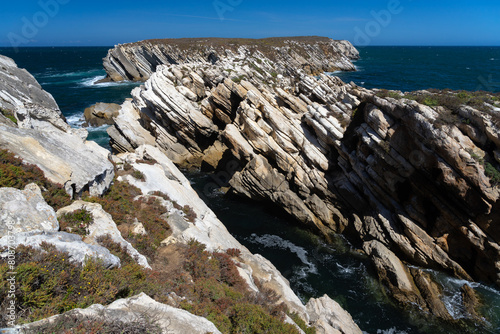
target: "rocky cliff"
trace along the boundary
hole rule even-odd
[[[349,314],[328,296],[310,300],[306,306],[290,288],[288,282],[270,262],[261,256],[251,253],[234,238],[194,191],[185,177],[160,149],[145,144],[130,152],[114,155],[84,140],[86,131],[71,129],[61,116],[57,105],[26,71],[18,69],[12,59],[0,58],[4,65],[0,74],[8,76],[10,81],[0,81],[2,96],[2,124],[0,128],[0,184],[9,186],[0,187],[0,271],[3,277],[15,275],[15,287],[0,286],[1,327],[19,321],[28,322],[73,309],[67,313],[15,327],[14,332],[22,333],[64,331],[79,332],[121,332],[125,327],[129,331],[162,333],[235,332],[272,326],[275,332],[305,333],[296,323],[307,323],[317,328],[319,333],[362,333]],[[32,117],[36,122],[24,123],[20,120],[23,108],[28,104],[33,108],[23,115],[41,115],[40,110],[44,111],[44,117]],[[71,196],[47,194],[55,182]],[[41,100],[31,100],[25,89],[35,89]],[[54,196],[61,200],[53,207],[46,202]],[[211,320],[188,313],[186,309]],[[15,305],[14,313],[7,308]],[[71,197],[81,197],[85,200],[75,200]]]
[[[109,186],[113,178],[114,172],[112,164],[108,160],[109,152],[93,142],[86,141],[87,131],[80,129],[72,129],[65,120],[56,102],[48,92],[44,91],[33,76],[23,69],[19,69],[13,60],[0,55],[0,148],[9,150],[28,163],[34,164],[44,171],[46,177],[55,183],[63,185],[67,192],[72,196],[79,196],[82,192],[87,190],[96,195],[102,194]]]
[[[302,69],[308,73],[314,75],[324,72],[332,72],[337,70],[352,71],[356,69],[350,60],[359,58],[357,50],[347,41],[337,41],[324,37],[310,36],[312,37],[296,37],[255,39],[203,38],[149,40],[134,43],[119,45],[109,51],[103,62],[105,70],[108,74],[107,80],[118,81],[126,80],[143,81],[147,80],[159,65],[195,63],[202,64],[218,64],[221,60],[229,58],[244,59],[254,56],[258,59],[264,57],[273,60],[273,71],[274,75],[294,73],[297,69]],[[249,62],[248,66],[259,68],[262,62],[253,63]]]
[[[160,66],[144,85],[132,92],[133,100],[124,103],[114,126],[109,131],[113,148],[118,151],[131,151],[143,143],[160,147],[175,163],[223,171],[230,183],[214,187],[230,187],[230,191],[257,200],[273,202],[305,226],[328,238],[335,233],[346,233],[372,258],[381,280],[393,297],[404,305],[413,306],[444,319],[452,319],[439,297],[439,288],[421,268],[438,269],[460,278],[485,281],[500,286],[500,231],[496,223],[500,220],[499,181],[500,143],[498,96],[452,92],[417,92],[410,94],[365,89],[324,74],[314,77],[304,68],[275,75],[274,68],[282,68],[283,64],[260,54],[243,54],[238,58],[221,58],[211,64],[197,61]]]

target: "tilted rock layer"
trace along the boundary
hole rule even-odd
[[[340,70],[356,70],[350,60],[359,58],[358,51],[347,41],[337,41],[324,37],[310,36],[312,37],[295,37],[256,39],[199,38],[148,40],[140,42],[118,45],[109,51],[104,60],[104,66],[108,74],[108,79],[114,81],[130,80],[141,81],[147,80],[159,65],[192,63],[207,64],[217,64],[221,59],[234,57],[239,58],[258,54],[273,60],[275,66],[274,71],[275,75],[290,73],[302,68],[308,73],[315,75],[324,72]],[[261,63],[253,64],[257,68]]]
[[[44,91],[33,76],[24,69],[19,69],[13,60],[0,55],[0,148],[9,150],[26,162],[37,165],[51,182],[63,185],[68,194],[72,196],[78,196],[87,190],[92,195],[101,195],[109,186],[113,180],[114,172],[113,166],[108,159],[110,152],[93,142],[86,141],[88,133],[82,129],[72,129],[67,123],[54,99],[48,92]]]
[[[498,108],[491,105],[486,113],[464,105],[452,113],[444,107],[430,107],[411,100],[378,97],[376,92],[344,83],[338,78],[321,74],[317,78],[300,69],[289,75],[274,75],[273,68],[280,68],[270,58],[254,54],[244,58],[221,58],[214,64],[193,63],[178,65],[160,66],[145,84],[132,92],[133,101],[124,103],[115,125],[109,131],[113,148],[118,151],[130,151],[142,144],[157,145],[177,164],[200,166],[223,171],[230,184],[221,181],[216,187],[230,186],[232,191],[254,199],[272,201],[305,225],[328,238],[332,233],[345,232],[362,242],[377,241],[404,262],[429,268],[440,269],[461,278],[482,280],[500,285],[500,231],[496,223],[500,221],[499,188],[485,170],[485,161],[497,166],[500,153]],[[435,306],[435,314],[439,316],[440,306]]]

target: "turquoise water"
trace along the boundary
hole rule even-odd
[[[294,226],[290,219],[271,208],[261,204],[233,198],[227,198],[217,193],[200,193],[236,238],[253,252],[259,253],[270,259],[290,282],[291,286],[305,302],[311,297],[319,297],[327,293],[349,311],[362,330],[371,334],[463,333],[459,331],[435,326],[429,323],[412,320],[388,302],[377,282],[369,261],[350,247],[348,242],[340,237],[334,245],[327,245],[312,235]],[[368,88],[375,87],[407,91],[429,88],[441,88],[500,91],[500,48],[367,47],[360,50],[361,59],[356,62],[359,72],[337,73],[344,81],[353,81]],[[92,84],[106,75],[102,67],[102,58],[106,55],[108,47],[86,48],[21,48],[18,53],[8,48],[0,48],[0,53],[14,59],[19,67],[25,68],[33,74],[44,88],[53,95],[70,124],[75,127],[81,126],[81,118],[85,108],[97,102],[107,102],[122,103],[124,99],[130,97],[130,91],[137,83],[110,83],[94,85]],[[470,283],[484,298],[488,320],[493,325],[489,331],[468,331],[482,333],[500,333],[500,295],[497,289],[475,283]],[[433,272],[447,287],[444,292],[448,307],[457,318],[463,316],[459,307],[459,288],[464,282]],[[106,147],[108,140],[104,127],[89,129],[91,139]],[[201,191],[212,176],[207,174],[191,174],[190,178],[195,188]]]

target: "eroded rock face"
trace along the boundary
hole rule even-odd
[[[31,129],[22,129],[0,125],[0,148],[9,150],[28,163],[36,165],[42,170],[47,178],[52,182],[63,185],[69,195],[77,196],[87,189],[92,196],[101,195],[109,186],[114,176],[114,167],[108,159],[109,152],[94,142],[86,141],[76,135],[57,130],[48,132]]]
[[[135,296],[124,299],[119,299],[106,306],[95,304],[85,309],[74,309],[63,314],[55,316],[25,325],[19,327],[21,333],[30,332],[47,325],[56,323],[66,317],[89,320],[104,321],[117,324],[123,323],[125,329],[128,323],[141,322],[150,323],[159,329],[158,334],[177,333],[185,333],[202,334],[209,333],[220,334],[221,332],[217,329],[213,323],[202,317],[196,316],[186,311],[157,302],[145,294],[141,293]]]
[[[470,107],[460,107],[456,117],[444,107],[429,107],[412,100],[377,97],[378,92],[343,83],[339,78],[323,75],[313,77],[300,70],[292,74],[274,78],[270,69],[262,65],[260,71],[248,65],[254,55],[229,63],[221,59],[215,65],[191,64],[160,66],[143,87],[133,90],[133,101],[121,110],[135,115],[134,127],[117,120],[115,127],[122,137],[116,138],[135,149],[148,132],[154,140],[154,144],[180,165],[201,166],[207,157],[225,146],[219,160],[211,161],[211,168],[224,172],[226,180],[217,186],[253,199],[273,202],[305,225],[328,238],[333,233],[343,232],[361,241],[378,241],[403,262],[428,268],[440,269],[460,278],[480,280],[500,284],[500,230],[495,222],[500,221],[500,189],[488,176],[481,161],[494,161],[499,156],[499,122],[493,106],[489,112],[481,112]],[[409,272],[410,277],[420,276],[422,284],[433,290],[431,282],[418,273]],[[198,96],[195,102],[193,96],[178,86],[184,86]],[[137,133],[125,134],[131,129],[140,129]],[[432,303],[432,293],[424,303]]]
[[[287,37],[285,38],[270,38],[257,40],[243,39],[208,38],[200,39],[177,39],[151,40],[115,46],[104,59],[104,67],[108,74],[108,79],[114,81],[130,80],[139,81],[145,81],[154,73],[159,65],[192,63],[209,64],[218,64],[222,59],[247,57],[257,53],[275,61],[277,65],[274,69],[275,76],[295,71],[302,68],[308,73],[314,75],[324,72],[332,72],[338,70],[356,70],[351,60],[359,58],[359,52],[347,41],[337,41],[324,37]],[[180,91],[191,99],[196,98],[197,93],[183,86]],[[261,66],[262,62],[252,65],[256,67]]]
[[[62,185],[71,196],[77,196],[87,189],[93,195],[101,195],[109,186],[113,178],[114,172],[112,164],[108,160],[109,152],[96,144],[85,140],[88,133],[82,129],[72,129],[67,123],[52,96],[41,88],[33,76],[23,69],[19,69],[13,60],[0,55],[0,105],[1,113],[10,116],[11,120],[2,115],[0,119],[0,148],[9,150],[28,163],[37,165],[49,180]]]
[[[56,231],[60,228],[54,209],[47,204],[42,196],[40,188],[35,184],[28,184],[23,191],[13,188],[0,188],[0,237],[15,233],[35,231]]]
[[[0,55],[0,109],[11,112],[13,116],[17,119],[17,126],[24,128],[45,129],[53,127],[60,129],[67,132],[71,128],[66,122],[56,102],[48,92],[44,91],[36,80],[29,72],[24,69],[19,69],[14,61],[7,57]]]

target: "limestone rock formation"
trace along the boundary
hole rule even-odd
[[[500,221],[500,189],[494,178],[499,172],[500,133],[497,107],[487,103],[481,106],[431,107],[410,99],[379,96],[379,90],[368,90],[324,74],[314,77],[301,69],[274,77],[272,69],[281,65],[255,54],[242,55],[229,61],[222,57],[212,64],[193,61],[178,65],[158,66],[145,85],[132,91],[133,101],[124,104],[113,128],[111,145],[115,149],[132,151],[142,144],[154,144],[177,164],[199,167],[209,160],[211,169],[224,172],[227,180],[215,187],[230,187],[230,192],[274,203],[310,229],[328,238],[333,234],[342,232],[361,242],[378,241],[403,263],[441,270],[457,277],[500,284],[500,230],[495,222]],[[433,291],[434,287],[429,277],[410,270],[409,275],[422,283],[422,289]],[[433,303],[434,294],[424,294],[425,304]],[[436,315],[443,309],[436,304]]]
[[[359,58],[359,52],[347,41],[337,41],[324,37],[310,36],[312,37],[292,37],[257,39],[232,39],[222,38],[146,40],[141,42],[119,45],[109,51],[103,62],[104,67],[108,74],[108,80],[117,81],[128,80],[145,81],[154,73],[159,65],[192,63],[209,64],[218,64],[223,58],[244,58],[256,54],[274,60],[276,67],[274,67],[274,76],[295,71],[303,68],[307,73],[315,75],[324,72],[332,72],[338,70],[352,71],[356,69],[350,60]],[[197,95],[184,87],[179,89],[193,98]],[[263,62],[249,64],[258,68]]]
[[[0,148],[9,150],[25,161],[38,166],[49,180],[57,184],[62,184],[70,196],[77,196],[87,189],[91,195],[100,195],[109,187],[114,175],[113,166],[108,159],[109,152],[94,142],[86,141],[76,135],[58,130],[52,131],[40,131],[33,129],[22,129],[0,125]]]
[[[45,91],[31,74],[24,69],[19,69],[14,61],[7,57],[0,55],[0,110],[4,113],[10,113],[16,120],[18,126],[24,128],[45,129],[52,126],[62,130],[67,131],[70,127],[66,122],[57,104],[52,95]]]
[[[74,201],[71,205],[60,209],[57,212],[57,216],[60,217],[66,214],[72,213],[78,210],[84,210],[90,213],[92,217],[92,223],[89,225],[87,234],[83,240],[87,244],[100,246],[96,239],[100,237],[109,236],[111,239],[122,247],[126,249],[127,253],[140,265],[146,268],[151,269],[151,268],[145,256],[141,254],[127,241],[123,237],[109,213],[105,212],[100,204],[81,201]]]
[[[35,184],[28,184],[23,191],[13,188],[0,188],[0,237],[22,232],[39,231],[57,231],[59,226],[54,209],[47,204],[42,196],[40,188]]]
[[[87,126],[95,126],[110,125],[114,123],[113,118],[117,116],[120,109],[120,105],[113,103],[98,103],[85,109],[84,114],[85,121]]]
[[[311,324],[313,324],[316,329],[316,333],[321,334],[361,334],[362,332],[353,320],[350,314],[341,308],[339,304],[326,295],[316,299],[314,298],[310,299],[306,306],[310,318]]]
[[[29,246],[43,251],[43,244],[49,244],[54,246],[59,251],[68,253],[71,261],[77,262],[83,265],[87,259],[92,258],[99,259],[106,268],[120,267],[120,259],[114,255],[111,254],[109,250],[101,246],[91,245],[83,242],[81,236],[64,232],[37,232],[27,232],[17,233],[12,236],[5,236],[0,239],[0,248],[9,246],[14,247],[21,245]]]
[[[9,150],[28,163],[37,165],[49,180],[62,185],[71,196],[77,196],[87,189],[92,195],[101,195],[109,186],[113,178],[114,172],[112,164],[108,160],[109,152],[95,143],[86,141],[87,133],[84,129],[71,129],[65,120],[55,101],[50,94],[43,90],[32,75],[23,69],[19,69],[13,60],[0,55],[0,107],[2,114],[6,114],[10,119],[3,116],[4,121],[0,123],[0,148]]]
[[[124,299],[119,299],[106,306],[95,304],[85,309],[74,309],[63,314],[20,326],[17,329],[19,333],[32,332],[56,323],[68,317],[85,320],[102,321],[110,323],[123,324],[124,329],[129,324],[140,322],[138,323],[150,324],[151,328],[155,327],[158,331],[154,332],[159,334],[176,333],[184,333],[203,334],[207,333],[220,334],[221,332],[217,329],[213,323],[202,317],[196,316],[186,311],[157,302],[145,294],[141,293],[135,296]]]

